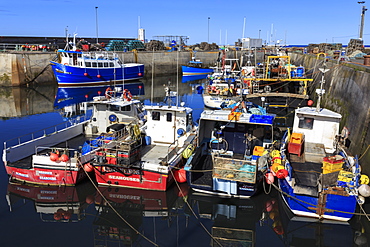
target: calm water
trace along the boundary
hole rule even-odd
[[[154,192],[129,189],[98,187],[99,191],[88,181],[75,187],[40,187],[18,184],[9,184],[5,169],[1,164],[0,172],[0,246],[80,246],[211,246],[368,246],[370,225],[364,216],[356,216],[346,225],[301,222],[290,220],[276,191],[272,189],[270,194],[261,194],[248,200],[229,200],[192,194],[184,183],[180,188],[175,186],[166,192]],[[60,112],[61,108],[73,102],[89,100],[100,92],[104,92],[104,88],[73,90],[59,90],[53,85],[30,88],[0,88],[0,142],[65,121]],[[162,101],[165,95],[163,87],[170,80],[174,86],[173,90],[178,89],[181,100],[194,109],[195,122],[204,108],[201,96],[195,89],[205,81],[200,80],[185,82],[170,76],[155,79],[154,91],[149,80],[125,86],[147,103],[152,99],[155,103]],[[370,207],[366,203],[365,210],[370,212]],[[109,200],[109,204],[104,201],[103,196]]]

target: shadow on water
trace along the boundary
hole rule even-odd
[[[348,224],[328,224],[317,222],[296,221],[287,211],[276,190],[272,189],[270,194],[260,194],[247,200],[215,198],[192,193],[186,184],[171,187],[167,192],[158,192],[121,188],[98,187],[98,192],[90,180],[75,187],[44,187],[9,183],[3,165],[0,169],[0,246],[172,246],[367,246],[370,230],[370,225],[365,216],[354,216]],[[29,88],[0,88],[0,110],[2,134],[0,140],[2,141],[64,121],[62,111],[65,106],[85,101],[105,92],[106,87],[70,89],[59,89],[54,85]],[[202,97],[196,89],[204,84],[204,79],[195,81],[185,81],[175,76],[156,77],[153,84],[149,77],[137,82],[124,84],[133,94],[146,103],[161,103],[165,97],[164,85],[171,81],[172,91],[178,91],[180,101],[194,109],[194,121],[198,119],[204,107]],[[364,204],[364,210],[370,212],[370,204]]]

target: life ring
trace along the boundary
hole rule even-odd
[[[117,116],[113,114],[112,113],[109,117],[109,121],[114,122],[118,121],[117,120]]]
[[[128,89],[125,89],[123,94],[123,98],[128,101],[131,101],[132,99],[132,95]]]
[[[112,89],[109,87],[105,90],[105,97],[109,99],[112,97],[113,93]]]

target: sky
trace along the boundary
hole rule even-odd
[[[30,1],[20,0],[7,1],[3,0],[0,4],[0,36],[12,36],[65,37],[66,33],[72,37],[77,32],[77,37],[94,38],[98,37],[111,38],[138,38],[138,28],[143,28],[145,32],[145,38],[148,42],[158,36],[170,35],[175,36],[186,36],[188,45],[204,42],[215,43],[219,45],[232,45],[241,38],[260,38],[269,44],[304,45],[315,43],[338,43],[347,44],[351,38],[359,38],[362,7],[370,3],[359,4],[356,0],[317,0],[303,1],[281,0],[277,1],[239,0],[226,1],[216,0],[188,0],[184,1],[142,0],[127,1],[123,0],[107,0],[103,1],[93,0],[34,0]],[[365,45],[370,43],[370,15],[370,11],[365,14],[363,37]]]

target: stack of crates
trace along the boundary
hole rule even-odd
[[[133,142],[128,142],[124,144],[121,144],[120,149],[117,150],[117,155],[118,159],[117,163],[120,165],[128,167],[132,164],[138,161],[140,161],[141,157],[141,145],[136,142],[137,141],[131,141]]]
[[[264,151],[264,147],[260,146],[255,146],[253,150],[252,156],[252,160],[256,160],[263,155]]]
[[[323,174],[324,174],[341,171],[344,163],[344,159],[342,156],[336,155],[338,156],[324,157],[323,160],[323,165],[322,170],[323,168]]]

